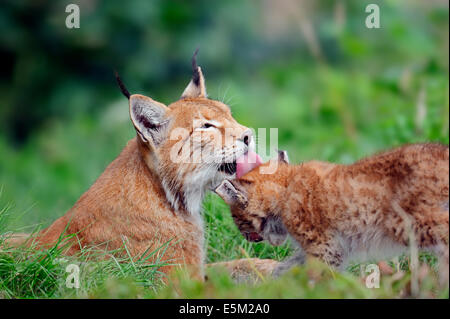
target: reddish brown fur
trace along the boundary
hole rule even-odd
[[[163,259],[178,263],[201,265],[203,256],[203,228],[188,218],[183,218],[173,211],[166,199],[164,192],[156,177],[148,168],[138,148],[138,141],[135,137],[127,145],[116,160],[111,163],[97,180],[66,214],[55,221],[52,225],[40,232],[39,243],[53,245],[67,226],[66,234],[77,234],[77,238],[67,253],[72,254],[78,252],[81,247],[96,246],[101,249],[115,250],[122,247],[124,240],[132,256],[141,256],[148,248],[150,252],[170,240],[173,247],[167,251]]]
[[[242,145],[242,136],[250,130],[241,125],[232,117],[229,107],[220,102],[207,99],[202,72],[199,67],[200,82],[196,83],[191,81],[180,99],[167,107],[147,97],[135,94],[130,96],[130,114],[138,136],[130,141],[121,153],[106,169],[91,187],[86,191],[69,211],[37,235],[36,242],[42,247],[54,246],[62,235],[76,234],[76,238],[70,239],[66,254],[75,254],[85,247],[95,247],[102,250],[116,250],[126,245],[132,257],[141,257],[146,251],[150,252],[170,241],[170,245],[162,260],[175,264],[192,265],[195,277],[203,278],[204,250],[204,239],[203,224],[200,212],[202,199],[205,193],[225,178],[233,178],[233,175],[225,176],[214,167],[207,167],[199,177],[193,176],[201,169],[200,164],[191,162],[175,163],[170,158],[170,150],[181,138],[172,138],[170,134],[175,128],[182,128],[191,133],[200,127],[205,121],[212,120],[218,125],[213,129],[222,132],[221,138],[202,135],[201,148],[217,146],[229,157],[239,157],[247,150]],[[149,262],[161,256],[154,255]],[[159,125],[161,129],[150,131]],[[132,109],[138,102],[139,108]],[[238,148],[235,141],[241,141]],[[162,271],[167,272],[168,268],[164,267]],[[188,142],[182,146],[188,148]],[[232,130],[225,132],[225,127]],[[17,243],[15,238],[10,243]],[[123,248],[121,254],[125,255]]]
[[[381,252],[380,250],[401,248],[409,245],[413,233],[417,245],[423,249],[434,249],[439,243],[448,245],[449,221],[448,203],[449,189],[449,147],[437,144],[419,144],[405,146],[361,160],[351,165],[342,165],[313,161],[294,166],[280,162],[276,174],[261,174],[258,167],[238,180],[232,182],[237,191],[244,195],[247,201],[230,203],[235,222],[244,233],[255,231],[262,234],[265,221],[269,217],[279,217],[290,234],[308,254],[318,257],[335,266],[342,266],[353,254]]]

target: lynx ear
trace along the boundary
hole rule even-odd
[[[164,104],[155,101],[148,97],[138,94],[130,95],[129,102],[129,106],[130,116],[134,126],[138,134],[144,142],[151,142],[154,146],[158,146],[165,138],[165,129],[169,122],[166,116],[168,109]]]
[[[289,164],[289,158],[287,152],[288,151],[282,150],[278,150],[278,160],[279,162],[283,162],[287,164]]]
[[[226,180],[225,180],[215,189],[215,193],[219,195],[228,205],[232,206],[237,204],[245,207],[247,204],[247,199],[245,195],[241,192],[236,189],[230,181]]]
[[[198,52],[198,48],[194,53],[192,59],[192,63],[193,75],[191,80],[181,96],[182,100],[184,98],[207,97],[205,82],[203,74],[200,67],[197,64],[196,60],[196,56]]]

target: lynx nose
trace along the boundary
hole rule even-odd
[[[252,131],[249,129],[245,131],[242,135],[240,139],[242,141],[243,141],[246,146],[249,146],[250,143],[252,138]]]

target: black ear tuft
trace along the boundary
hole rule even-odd
[[[283,162],[287,164],[289,164],[289,158],[287,152],[288,151],[282,150],[278,150],[278,161]]]
[[[196,56],[197,58],[198,49],[196,49],[192,57],[192,77],[189,82],[187,86],[183,92],[181,96],[182,99],[187,98],[207,98],[206,88],[205,84],[205,80],[201,68],[197,65]]]
[[[123,95],[128,99],[130,99],[130,94],[128,90],[127,89],[119,76],[117,71],[115,69],[114,73],[115,73],[116,80],[118,84]]]
[[[193,72],[192,79],[193,83],[197,86],[199,86],[200,82],[200,76],[196,59],[197,54],[199,50],[198,48],[197,48],[194,53],[192,59],[192,68]]]

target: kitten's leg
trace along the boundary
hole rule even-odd
[[[439,281],[441,287],[448,289],[449,283],[449,214],[448,210],[435,209],[437,210],[430,211],[431,218],[428,219],[426,224],[427,228],[419,230],[418,240],[420,248],[432,251],[438,257]],[[422,233],[426,231],[425,235]]]
[[[340,271],[345,266],[346,256],[340,242],[331,236],[327,241],[322,241],[314,242],[304,248],[307,254],[318,258],[327,264],[335,268]]]
[[[298,248],[293,255],[286,260],[278,264],[276,268],[274,269],[273,274],[274,277],[279,277],[290,269],[295,266],[299,266],[304,264],[306,260],[306,255],[302,249]]]
[[[346,256],[340,242],[332,236],[328,237],[323,236],[326,238],[319,238],[315,241],[311,242],[303,249],[299,246],[294,255],[285,261],[281,262],[275,269],[273,273],[273,277],[278,277],[293,267],[304,264],[306,260],[306,256],[309,255],[318,258],[324,262],[340,271],[345,269],[346,261]]]
[[[281,263],[275,260],[269,259],[247,258],[249,259],[240,259],[222,262],[211,263],[206,265],[209,268],[224,268],[228,271],[235,282],[239,283],[250,282],[254,282],[262,278],[261,276],[265,277],[271,275],[274,271],[274,269]]]
[[[421,249],[428,249],[432,250],[438,245],[444,245],[448,246],[449,236],[449,212],[441,207],[431,207],[424,205],[416,208],[408,213],[397,203],[393,203],[393,209],[396,214],[391,215],[396,219],[387,219],[385,227],[389,236],[397,242],[407,246],[411,244],[415,244]],[[414,243],[409,242],[414,239]],[[410,237],[413,233],[414,238]]]
[[[427,250],[436,254],[439,260],[440,267],[440,280],[448,286],[448,261],[449,239],[449,213],[446,207],[418,207],[413,213],[409,215],[398,205],[394,205],[393,207],[400,217],[400,223],[397,223],[397,227],[387,228],[389,236],[399,243],[401,243],[407,246],[412,244],[423,250]]]
[[[449,283],[449,218],[448,203],[446,209],[435,209],[434,211],[430,211],[431,219],[430,217],[429,227],[427,234],[429,237],[428,241],[422,242],[423,238],[428,236],[421,236],[419,243],[423,248],[427,248],[432,251],[437,255],[439,262],[438,261],[439,269],[439,281],[441,286],[448,289]],[[435,244],[429,249],[425,244]]]

